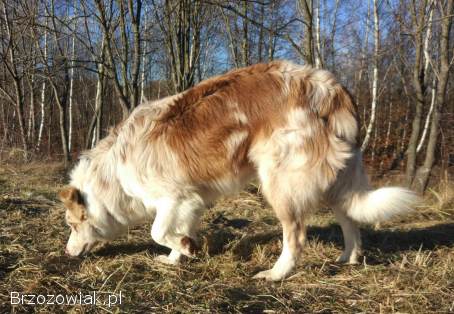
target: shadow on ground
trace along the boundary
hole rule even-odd
[[[369,248],[375,248],[384,253],[392,253],[421,248],[430,250],[440,246],[454,246],[454,223],[450,223],[437,224],[432,226],[421,228],[414,228],[407,230],[391,230],[389,229],[375,230],[368,228],[362,228],[361,230],[363,245],[366,250]],[[310,227],[308,234],[309,239],[314,238],[325,243],[329,242],[333,242],[337,245],[342,246],[343,244],[342,233],[340,227],[334,223],[326,227]]]
[[[390,229],[374,230],[370,228],[361,228],[364,253],[368,258],[368,263],[374,264],[387,263],[388,259],[390,255],[404,251],[413,250],[432,250],[440,246],[446,246],[450,247],[454,246],[454,223],[449,222],[422,228],[415,228],[407,230],[394,230]],[[281,233],[280,228],[273,227],[270,231],[250,234],[238,233],[223,229],[215,230],[210,236],[211,241],[216,240],[216,250],[209,250],[210,255],[216,255],[224,253],[227,250],[232,250],[237,257],[248,260],[251,255],[253,250],[257,245],[261,245],[281,239]],[[152,254],[163,254],[168,253],[168,249],[151,242],[111,244],[104,247],[94,253],[98,256],[115,256],[121,254],[131,254],[148,251]],[[343,239],[341,229],[337,224],[332,224],[322,227],[308,227],[308,237],[309,241],[319,241],[326,244],[334,244],[341,249],[343,246]],[[222,232],[222,237],[217,234]]]
[[[96,256],[111,257],[121,254],[133,254],[142,252],[147,251],[151,254],[164,254],[169,253],[169,249],[161,246],[151,241],[148,242],[130,243],[127,242],[118,244],[109,244],[92,253]]]

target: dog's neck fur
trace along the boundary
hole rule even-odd
[[[83,155],[78,164],[74,169],[71,175],[71,184],[80,190],[86,197],[91,199],[86,203],[91,204],[96,203],[98,206],[89,206],[88,211],[90,216],[94,217],[97,221],[106,220],[113,220],[124,227],[138,224],[148,217],[142,202],[126,194],[116,174],[116,166],[118,159],[114,145],[117,137],[116,132],[110,132],[110,134],[105,138],[94,148]]]

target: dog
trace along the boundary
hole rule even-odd
[[[258,273],[254,277],[275,281],[284,279],[292,272],[300,256],[306,237],[305,222],[310,214],[322,206],[332,207],[343,233],[345,247],[338,261],[345,263],[357,263],[361,252],[360,231],[356,222],[373,223],[410,211],[417,198],[412,191],[399,187],[371,188],[364,170],[358,142],[357,110],[351,96],[330,72],[296,64],[286,61],[276,61],[233,70],[222,75],[208,79],[181,93],[156,101],[141,104],[90,151],[83,153],[71,174],[70,186],[61,191],[59,195],[66,208],[66,220],[72,230],[65,251],[73,257],[90,252],[99,241],[111,241],[126,231],[128,227],[153,220],[150,234],[155,242],[171,249],[169,256],[157,256],[158,261],[171,264],[178,264],[182,256],[193,257],[197,250],[196,233],[202,212],[221,196],[239,192],[251,179],[258,178],[264,195],[281,222],[283,231],[282,253],[272,268]]]

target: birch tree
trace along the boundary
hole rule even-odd
[[[101,137],[102,120],[102,116],[104,104],[104,95],[106,84],[106,79],[107,79],[105,67],[106,47],[106,38],[104,35],[101,45],[100,50],[100,54],[99,58],[94,55],[93,57],[97,64],[97,78],[95,100],[95,109],[89,125],[85,143],[85,148],[88,149],[95,146],[99,141]]]
[[[45,121],[45,111],[46,89],[46,81],[47,80],[43,79],[41,84],[40,107],[40,122],[36,147],[38,151],[40,148]],[[42,61],[46,68],[47,67],[48,51],[48,33],[47,29],[48,25],[48,20],[46,16],[44,31],[43,50]],[[40,45],[39,40],[35,42],[38,47]]]
[[[69,112],[69,119],[68,142],[68,149],[71,153],[72,144],[73,124],[73,113],[74,91],[74,82],[75,60],[76,56],[75,53],[75,32],[77,28],[77,19],[75,19],[75,13],[74,16],[74,30],[71,39],[70,69],[69,78],[70,82],[69,83],[69,104],[68,108]]]
[[[319,69],[320,68],[322,67],[322,59],[321,40],[320,31],[321,33],[320,26],[320,9],[321,7],[320,0],[315,0],[317,2],[316,3],[314,7],[315,14],[314,12],[315,18],[315,67]]]
[[[373,0],[374,22],[374,49],[373,72],[372,95],[371,110],[371,114],[369,123],[367,128],[365,137],[361,146],[361,151],[365,151],[369,143],[370,139],[375,123],[376,110],[378,99],[378,70],[380,37],[379,18],[378,5],[377,0]]]
[[[429,45],[431,37],[434,6],[434,1],[431,1],[428,23],[424,41],[424,47],[423,49],[425,61],[424,70],[424,82],[426,86],[429,77],[428,73],[431,58],[429,50]],[[427,135],[432,114],[435,103],[436,97],[436,90],[435,92],[436,84],[436,76],[434,73],[432,83],[430,86],[430,90],[431,98],[430,107],[425,120],[424,126],[420,140],[416,149],[416,153],[419,153],[421,150],[425,141]]]
[[[37,49],[44,66],[44,73],[52,91],[53,96],[58,109],[58,119],[63,159],[65,166],[68,166],[71,158],[69,149],[68,140],[67,113],[69,84],[70,80],[69,74],[70,64],[63,38],[64,34],[60,31],[61,25],[60,21],[63,20],[57,14],[54,0],[51,0],[49,5],[45,4],[45,11],[48,16],[53,36],[53,43],[55,47],[54,56],[53,55],[54,61],[58,60],[58,64],[49,65],[48,61],[44,56],[44,50],[37,44],[38,49]],[[34,35],[35,41],[39,41],[39,35],[37,30],[35,30]],[[56,68],[59,71],[56,73]]]
[[[141,72],[140,89],[140,102],[142,102],[146,101],[145,93],[144,93],[147,74],[147,64],[146,60],[147,54],[147,48],[148,48],[146,39],[142,43],[143,47],[142,48],[142,60],[141,64],[142,68]],[[148,7],[145,8],[144,21],[144,33],[150,32],[147,24],[148,20]]]

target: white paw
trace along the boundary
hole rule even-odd
[[[284,274],[280,274],[274,271],[272,270],[274,269],[270,269],[268,270],[262,271],[253,276],[254,279],[264,279],[268,281],[279,281],[285,279],[285,275]]]
[[[335,262],[346,264],[352,264],[350,265],[358,264],[358,259],[356,255],[354,254],[346,254],[345,252],[335,260],[337,261]]]
[[[165,255],[159,255],[155,257],[154,260],[161,263],[171,265],[177,265],[179,264],[179,260],[174,260],[176,259],[169,258],[169,256]]]

